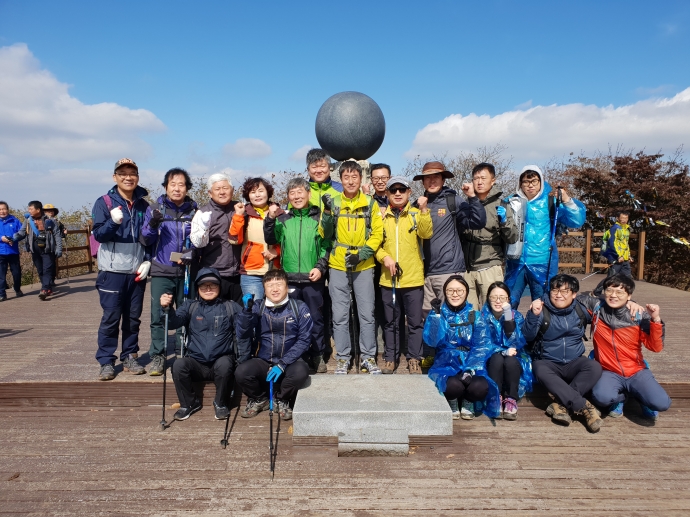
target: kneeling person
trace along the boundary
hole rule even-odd
[[[236,372],[236,379],[243,392],[248,398],[246,408],[240,415],[245,418],[254,417],[261,411],[269,407],[269,383],[275,382],[278,387],[275,391],[280,417],[284,420],[292,419],[292,405],[298,390],[302,387],[309,374],[308,364],[300,358],[310,347],[312,335],[312,320],[307,306],[304,302],[288,298],[288,275],[282,270],[269,270],[263,278],[265,300],[254,305],[252,294],[243,296],[244,308],[239,318],[239,337],[252,341],[251,349],[256,351],[255,356],[240,365]]]
[[[220,300],[221,278],[219,272],[213,268],[202,268],[195,279],[198,290],[198,300],[187,300],[176,310],[171,307],[173,294],[163,294],[160,299],[161,306],[164,310],[170,306],[168,329],[176,329],[184,325],[188,328],[189,342],[184,356],[175,361],[172,368],[172,376],[181,407],[174,415],[175,420],[185,420],[203,406],[197,397],[192,386],[193,382],[212,380],[216,386],[216,394],[214,402],[215,419],[227,419],[230,413],[227,404],[234,382],[234,373],[238,353],[242,358],[249,355],[248,343],[238,345],[236,350],[236,318],[242,309],[236,302]]]

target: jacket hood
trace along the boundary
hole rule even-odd
[[[218,279],[219,282],[221,282],[221,277],[217,269],[210,267],[203,267],[198,273],[195,279],[195,282],[199,283],[198,282],[202,277],[206,276],[211,275]]]
[[[540,198],[544,194],[548,195],[551,191],[550,185],[545,181],[543,173],[539,167],[535,165],[526,165],[522,170],[518,176],[518,178],[525,172],[530,170],[536,172],[539,176],[541,187],[538,193],[530,202]],[[517,195],[524,199],[528,199],[522,190],[520,183],[519,182],[516,191]]]
[[[168,195],[162,195],[156,200],[159,205],[165,204],[169,208],[176,211],[181,212],[187,212],[193,209],[197,210],[197,203],[188,196],[186,196],[183,202],[179,207],[166,196]]]

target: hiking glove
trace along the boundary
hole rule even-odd
[[[360,261],[363,261],[368,259],[374,255],[374,250],[370,247],[366,245],[359,250],[359,257]]]
[[[468,387],[473,377],[473,371],[469,370],[464,372],[461,378],[461,381],[465,387]]]
[[[205,230],[208,230],[210,226],[211,216],[212,216],[212,212],[208,211],[210,212],[200,212],[199,219],[199,221]]]
[[[323,210],[328,212],[332,211],[332,199],[331,195],[327,194],[324,194],[321,199],[322,201],[323,206]]]
[[[251,311],[253,307],[254,303],[254,295],[250,293],[246,293],[242,298],[242,301],[243,305],[246,310]]]
[[[137,275],[135,279],[136,283],[137,282],[144,280],[145,281],[148,276],[150,270],[151,264],[151,262],[147,261],[143,261],[145,262],[142,262],[137,271]]]
[[[123,207],[119,206],[115,208],[113,208],[110,212],[110,214],[111,218],[115,224],[121,224],[123,220],[123,213],[122,208]]]
[[[163,214],[160,210],[156,209],[153,209],[151,217],[149,221],[149,226],[154,229],[159,227],[158,226],[160,225],[164,218]]]
[[[497,206],[496,210],[499,220],[500,223],[503,224],[506,222],[506,209],[502,206]]]
[[[359,263],[361,259],[359,254],[348,253],[345,258],[345,262],[347,267],[352,269],[356,268]]]
[[[432,308],[435,312],[436,314],[440,315],[441,313],[441,308],[442,302],[439,298],[434,298],[430,303]]]
[[[273,382],[277,381],[282,374],[283,373],[283,369],[278,365],[274,365],[269,371],[266,380],[268,382]]]

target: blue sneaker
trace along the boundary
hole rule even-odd
[[[654,410],[652,410],[648,407],[642,404],[639,405],[641,405],[642,413],[643,418],[651,420],[655,422],[657,421],[659,416],[659,412]]]
[[[620,403],[612,405],[609,409],[608,416],[614,418],[618,418],[623,416],[623,412],[624,402],[620,402]]]

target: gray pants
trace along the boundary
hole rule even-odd
[[[373,278],[373,267],[364,271],[351,273],[353,290],[356,303],[359,321],[359,346],[362,360],[375,357],[377,350],[375,335],[374,307],[375,293]],[[349,326],[350,306],[350,290],[347,272],[330,268],[329,279],[329,289],[333,319],[333,330],[337,359],[349,360],[351,352],[351,342]]]

